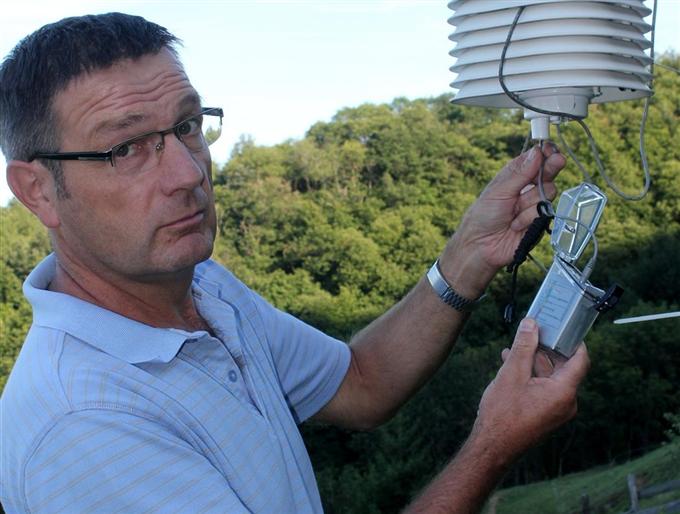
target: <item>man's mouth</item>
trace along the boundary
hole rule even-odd
[[[192,226],[200,224],[204,220],[205,216],[205,209],[201,209],[180,218],[175,219],[175,220],[162,226],[162,228],[181,229],[191,228]]]

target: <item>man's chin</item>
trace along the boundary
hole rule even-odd
[[[180,243],[156,260],[159,263],[157,267],[159,273],[179,273],[183,271],[192,270],[198,264],[210,258],[212,254],[214,245],[213,238],[204,237],[186,237]],[[199,239],[191,241],[187,239]],[[193,236],[199,236],[198,233]]]
[[[195,247],[191,253],[183,256],[178,256],[174,263],[173,263],[177,271],[195,267],[198,264],[210,258],[213,250],[213,244],[207,245],[202,248]]]

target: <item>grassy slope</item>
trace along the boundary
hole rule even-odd
[[[680,478],[680,441],[662,447],[639,458],[620,465],[594,468],[587,471],[567,475],[557,479],[497,491],[493,500],[485,507],[484,514],[510,514],[568,514],[581,512],[581,495],[587,493],[590,497],[591,512],[599,514],[625,512],[630,506],[627,485],[627,475],[635,472],[640,488],[645,486]],[[663,504],[672,500],[680,499],[680,489],[675,491],[641,501],[641,507]],[[495,509],[490,505],[495,504]]]

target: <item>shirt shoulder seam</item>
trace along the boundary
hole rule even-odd
[[[35,438],[31,447],[23,460],[21,474],[21,482],[20,486],[22,499],[24,504],[25,511],[30,514],[31,512],[26,494],[26,473],[29,464],[42,443],[49,433],[62,421],[69,416],[80,413],[84,411],[96,410],[107,411],[118,411],[151,421],[156,421],[153,417],[147,416],[131,407],[113,402],[91,402],[64,412],[52,419]]]

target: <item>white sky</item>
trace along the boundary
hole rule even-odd
[[[224,162],[241,134],[250,134],[258,144],[270,145],[292,138],[301,138],[314,122],[331,118],[340,108],[370,102],[388,102],[401,95],[411,98],[434,96],[447,92],[454,75],[447,71],[454,61],[447,53],[455,46],[447,39],[453,28],[446,23],[452,13],[444,0],[149,0],[142,1],[68,0],[58,1],[26,0],[4,2],[0,24],[0,58],[4,58],[21,38],[44,25],[68,16],[116,11],[140,15],[167,28],[184,41],[184,47],[180,53],[191,80],[208,105],[221,106],[225,111],[223,135],[211,150],[216,162]],[[680,23],[680,0],[658,0],[656,52],[680,47],[675,31]],[[4,173],[0,173],[0,205],[4,205],[13,197],[7,186]],[[5,170],[5,161],[0,153],[0,170]]]

